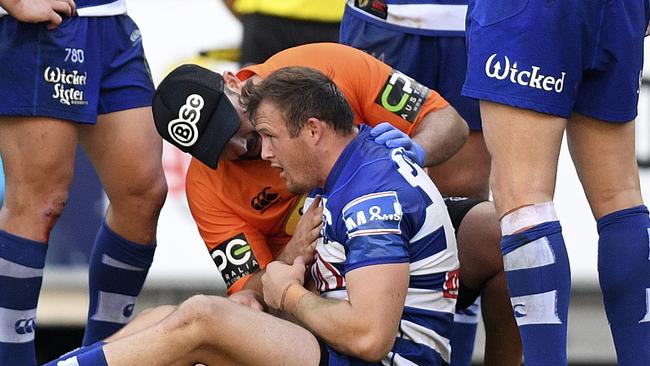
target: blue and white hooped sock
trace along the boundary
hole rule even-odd
[[[36,310],[41,286],[47,248],[46,244],[19,237],[0,229],[0,294],[0,325],[0,365],[32,366],[36,364],[34,343]]]
[[[454,316],[454,321],[451,333],[450,341],[452,350],[450,366],[470,366],[472,363],[472,358],[477,328],[480,316],[480,297],[478,297],[475,302],[465,309],[461,310],[457,310]]]
[[[503,217],[501,224],[503,234],[501,244],[504,264],[513,310],[520,332],[526,366],[558,366],[567,364],[566,344],[567,334],[567,319],[571,287],[570,268],[561,228],[552,201],[520,208]]]
[[[142,288],[153,259],[156,244],[142,245],[127,240],[111,230],[104,221],[98,232],[91,256],[89,268],[89,284],[90,304],[87,323],[83,341],[83,345],[88,345],[108,337],[124,326],[132,317],[136,299]]]
[[[597,221],[599,236],[598,270],[604,305],[613,335],[619,366],[650,365],[650,220],[647,207],[642,205],[610,213]]]
[[[60,357],[45,364],[42,366],[108,366],[103,349],[105,342],[96,342],[96,343],[86,346],[81,347],[65,354]]]

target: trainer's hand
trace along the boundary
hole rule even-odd
[[[247,306],[253,310],[260,311],[264,311],[264,307],[262,303],[263,300],[260,294],[250,289],[243,289],[229,296],[228,299],[237,303]]]
[[[305,260],[301,257],[297,257],[291,266],[277,261],[273,261],[267,265],[265,273],[262,277],[262,281],[264,298],[265,303],[270,307],[276,309],[280,309],[283,295],[290,285],[295,284],[303,285],[305,273]]]
[[[297,224],[293,236],[278,256],[277,259],[285,263],[290,264],[294,262],[295,258],[302,256],[310,265],[314,260],[315,248],[319,238],[322,225],[322,217],[323,209],[320,205],[321,201],[321,196],[316,196],[309,208],[304,212]]]
[[[373,137],[375,142],[386,146],[389,148],[397,148],[401,147],[405,149],[405,155],[409,157],[414,162],[420,166],[424,166],[425,153],[424,149],[407,135],[387,122],[383,122],[373,128],[370,132],[370,136]]]
[[[34,23],[39,23],[43,22],[47,23],[49,29],[54,29],[63,22],[62,16],[71,16],[76,15],[76,5],[74,0],[0,0],[0,5],[13,17],[21,22]]]

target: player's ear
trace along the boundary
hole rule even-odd
[[[223,78],[226,85],[232,90],[238,93],[240,93],[244,83],[231,71],[224,71],[223,74]]]
[[[316,144],[321,138],[323,133],[323,128],[327,126],[325,126],[324,122],[314,117],[310,117],[304,127],[304,128],[308,138],[313,139]]]

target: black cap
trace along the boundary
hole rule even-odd
[[[219,74],[197,65],[186,64],[178,67],[166,76],[155,91],[152,104],[154,119],[157,131],[165,140],[214,169],[216,168],[220,154],[232,136],[236,134],[240,127],[240,122],[238,114],[232,104],[224,93],[225,86],[223,77]]]

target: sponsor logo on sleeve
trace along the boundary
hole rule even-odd
[[[220,272],[227,286],[230,287],[240,279],[248,275],[256,272],[260,270],[259,264],[244,234],[240,233],[224,242],[211,251],[211,255]]]
[[[401,234],[400,224],[402,216],[402,208],[397,198],[396,192],[392,191],[387,192],[373,193],[358,198],[352,201],[345,206],[342,211],[342,216],[344,220],[349,238],[367,235],[396,234]]]
[[[511,83],[549,92],[561,93],[563,89],[566,73],[562,71],[560,76],[550,76],[542,74],[540,66],[532,65],[530,70],[522,69],[520,70],[517,62],[511,62],[507,55],[502,58],[497,59],[497,54],[495,53],[488,58],[485,65],[485,72],[488,77],[500,80],[507,80]]]
[[[376,99],[375,102],[387,110],[399,116],[409,122],[413,123],[418,115],[421,108],[429,93],[429,89],[415,80],[394,69]]]

